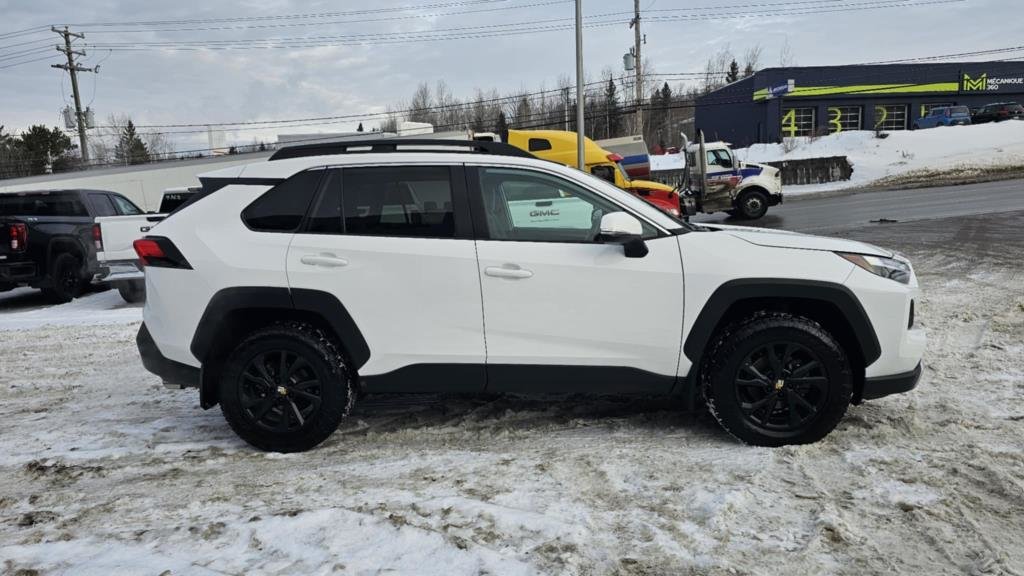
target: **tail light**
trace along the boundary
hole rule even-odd
[[[27,246],[28,234],[27,225],[24,223],[13,223],[8,225],[9,244],[11,251],[18,252],[24,252]]]
[[[620,155],[615,153],[611,153],[606,156],[609,161],[617,163],[622,161],[624,158]]]
[[[186,269],[192,269],[192,267],[169,238],[161,237],[146,237],[134,241],[133,246],[143,267],[156,267]]]
[[[97,252],[103,251],[103,245],[101,225],[97,223],[93,224],[92,231],[92,236],[95,248]]]

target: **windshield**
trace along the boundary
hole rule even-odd
[[[951,112],[952,114],[965,115],[969,115],[969,109],[965,106],[952,107]]]
[[[630,177],[620,162],[615,163],[616,168],[626,183],[632,182]]]

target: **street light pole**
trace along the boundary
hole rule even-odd
[[[581,171],[585,171],[584,145],[584,95],[583,62],[582,17],[582,0],[575,0],[576,60],[576,92],[577,114],[576,128],[577,136],[577,155],[578,167]]]

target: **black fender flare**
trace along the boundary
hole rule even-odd
[[[335,333],[352,370],[357,371],[370,359],[370,348],[351,315],[337,297],[327,292],[305,289],[290,289],[283,287],[233,287],[220,290],[211,298],[196,328],[190,347],[191,352],[203,365],[201,381],[201,406],[208,408],[216,404],[215,384],[218,375],[205,369],[208,360],[219,345],[230,345],[230,342],[222,342],[225,333],[230,334],[232,329],[230,319],[247,310],[269,310],[283,313],[296,312],[314,316]]]
[[[819,281],[792,279],[754,278],[729,281],[718,287],[707,301],[697,317],[684,342],[683,351],[696,367],[702,359],[706,348],[721,320],[736,302],[753,299],[792,299],[821,301],[835,306],[849,326],[861,349],[866,368],[881,356],[881,347],[871,321],[860,302],[851,290],[842,284]]]

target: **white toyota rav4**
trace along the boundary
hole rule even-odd
[[[747,443],[769,446],[818,441],[835,427],[851,404],[913,389],[920,375],[926,335],[913,321],[918,284],[909,262],[891,251],[853,241],[726,226],[685,224],[599,179],[499,143],[399,140],[289,147],[265,161],[203,175],[203,190],[134,245],[145,268],[147,299],[137,342],[145,367],[173,387],[198,387],[202,408],[219,404],[231,428],[254,447],[276,451],[305,451],[329,437],[362,394],[407,392],[626,393],[681,395],[691,408],[702,401],[727,431]]]

